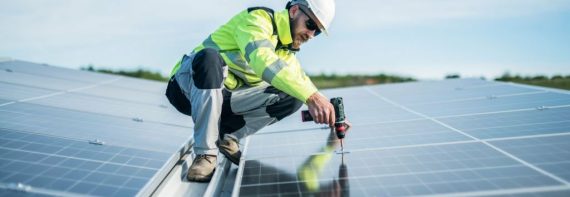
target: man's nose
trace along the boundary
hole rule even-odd
[[[309,39],[310,39],[314,38],[316,31],[317,30],[309,30],[308,37],[309,35]]]

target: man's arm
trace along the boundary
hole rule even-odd
[[[320,94],[317,89],[301,68],[299,63],[294,54],[283,50],[275,51],[275,47],[270,41],[273,34],[273,30],[270,16],[264,10],[256,10],[251,12],[249,16],[244,21],[236,30],[236,40],[241,51],[245,54],[245,58],[256,74],[264,80],[277,88],[307,104],[310,112],[314,118],[316,123],[327,124],[334,127],[334,109],[327,98]]]

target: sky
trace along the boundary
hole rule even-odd
[[[321,35],[306,43],[297,55],[304,70],[310,74],[373,74],[384,73],[423,79],[440,79],[449,74],[459,74],[463,77],[484,77],[491,79],[499,76],[506,72],[524,75],[570,75],[570,0],[357,0],[336,0],[336,15],[329,31],[330,36]],[[200,1],[178,0],[144,1],[136,0],[19,0],[0,2],[0,59],[15,59],[72,68],[93,65],[97,68],[126,69],[143,68],[161,72],[166,75],[182,55],[189,52],[217,28],[243,9],[253,6],[265,6],[278,10],[283,9],[286,1],[218,0]]]

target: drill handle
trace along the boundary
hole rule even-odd
[[[311,115],[309,111],[307,110],[303,110],[301,114],[302,118],[303,123],[304,122],[313,121],[314,119]]]

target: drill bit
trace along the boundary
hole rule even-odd
[[[341,152],[344,152],[343,143],[343,139],[340,139],[341,148]]]

